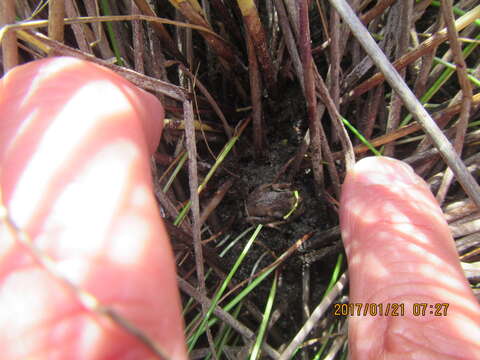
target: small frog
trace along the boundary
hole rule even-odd
[[[248,197],[246,203],[247,221],[251,223],[262,224],[272,227],[288,222],[300,215],[303,209],[302,203],[302,199],[297,191],[292,190],[290,184],[264,184],[255,189]]]

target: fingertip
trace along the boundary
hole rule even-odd
[[[419,216],[423,212],[429,212],[432,217],[441,222],[443,218],[442,212],[428,186],[422,178],[415,174],[414,170],[406,163],[396,159],[381,156],[361,158],[346,176],[342,189],[340,205],[340,223],[345,242],[349,242],[351,230],[355,227],[356,221],[369,219],[373,221],[379,221],[383,216],[392,215],[390,209],[394,207],[399,210],[408,206],[410,212],[415,210]]]
[[[140,97],[142,101],[142,104],[145,110],[145,115],[143,123],[147,143],[150,153],[153,154],[158,146],[161,136],[163,128],[163,124],[165,115],[164,109],[160,101],[153,95],[139,88],[137,88]]]
[[[471,354],[478,354],[478,332],[463,332],[459,329],[478,323],[480,310],[461,268],[453,239],[440,207],[424,180],[416,174],[410,166],[398,160],[385,157],[371,157],[360,160],[347,175],[342,190],[340,210],[340,225],[348,262],[350,285],[349,299],[351,303],[360,305],[365,311],[364,316],[355,315],[349,318],[349,348],[351,358],[377,358],[380,354],[389,358],[438,358],[440,354],[461,354],[458,358],[477,358]],[[448,305],[448,316],[435,316],[431,311],[416,317],[414,309],[421,303],[426,304],[441,303]],[[401,317],[365,315],[370,304],[376,311],[394,303],[404,307],[405,312]],[[373,335],[365,338],[365,333]],[[398,337],[401,333],[409,335]]]
[[[355,165],[351,172],[347,174],[345,182],[348,186],[354,182],[358,186],[369,186],[376,185],[392,187],[393,186],[404,186],[417,185],[423,182],[415,173],[409,165],[399,160],[393,158],[381,156],[374,156],[361,159]]]
[[[163,127],[164,111],[162,104],[155,96],[139,88],[109,69],[92,62],[70,57],[53,57],[30,62],[11,69],[0,81],[0,106],[3,110],[1,116],[0,153],[2,153],[22,124],[30,119],[26,118],[32,113],[19,116],[23,109],[31,110],[33,102],[50,101],[49,97],[57,97],[56,102],[60,104],[69,97],[71,92],[81,90],[83,86],[89,86],[95,81],[107,81],[116,86],[127,95],[131,107],[138,112],[142,130],[149,152],[153,153],[159,143]],[[108,95],[100,99],[90,106],[96,108],[102,107],[102,101],[108,102]]]
[[[81,287],[89,291],[105,304],[121,307],[125,316],[165,348],[176,359],[186,358],[178,290],[176,286],[175,265],[168,238],[158,213],[158,206],[153,195],[148,154],[154,152],[160,138],[164,114],[163,107],[154,96],[138,88],[112,71],[90,62],[68,57],[61,57],[34,61],[13,69],[0,81],[0,162],[2,169],[0,180],[5,202],[15,223],[28,233],[39,248],[65,264],[80,264],[85,273],[93,276],[76,279]],[[133,251],[125,254],[127,231],[133,232],[127,239],[136,250],[142,243],[146,251],[135,253],[139,262],[124,264],[120,255],[134,256]],[[43,309],[48,320],[44,323],[47,335],[57,318],[59,308]],[[112,339],[106,331],[104,338],[111,340],[115,348],[128,347],[122,340]],[[142,219],[141,227],[126,226],[125,219]],[[20,271],[7,261],[11,266],[5,271],[6,275]],[[128,276],[119,276],[119,269],[128,266]],[[111,253],[105,254],[111,244],[120,244]],[[0,330],[0,343],[9,336]],[[58,348],[52,346],[48,351],[59,352]],[[12,341],[10,350],[17,347]],[[25,314],[36,309],[25,309]],[[77,346],[74,338],[71,346]],[[9,350],[2,346],[3,353]],[[132,231],[139,228],[146,231]],[[39,291],[49,291],[42,287]]]

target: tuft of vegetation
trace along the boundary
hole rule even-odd
[[[0,40],[3,72],[21,63],[52,55],[70,55],[105,65],[139,86],[159,96],[166,110],[164,136],[154,159],[156,196],[164,212],[164,219],[176,251],[180,288],[183,297],[187,344],[192,359],[335,359],[347,358],[346,318],[333,317],[331,303],[347,301],[346,266],[338,226],[338,205],[342,180],[356,159],[378,153],[404,160],[427,180],[443,209],[455,236],[461,262],[480,261],[478,210],[480,195],[474,177],[479,175],[480,31],[480,5],[471,0],[447,1],[343,0],[294,1],[290,0],[180,0],[158,1],[136,0],[77,0],[23,1],[2,0]],[[480,295],[479,271],[467,273],[478,298]]]

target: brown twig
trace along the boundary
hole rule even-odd
[[[134,20],[132,22],[133,42],[134,68],[136,72],[143,73],[145,72],[144,67],[144,46],[142,25],[140,21]],[[130,0],[131,2],[131,10],[132,14],[141,14],[138,8],[136,5],[134,0]]]
[[[283,352],[279,358],[279,360],[285,360],[290,359],[293,354],[297,348],[304,340],[309,333],[316,325],[326,311],[337,297],[343,290],[347,283],[347,274],[343,273],[331,290],[317,306],[312,313],[310,317],[303,326],[298,332],[294,338]]]
[[[64,0],[49,0],[49,19],[48,32],[48,36],[56,41],[63,42],[64,36],[64,22],[65,8],[65,4]]]
[[[284,2],[289,19],[290,23],[291,23],[293,32],[297,41],[301,40],[300,39],[300,26],[298,1],[284,1]]]
[[[438,128],[433,120],[412,92],[408,87],[395,69],[378,47],[367,30],[353,12],[345,0],[329,0],[330,2],[340,14],[343,19],[351,28],[352,32],[372,59],[382,72],[392,88],[398,93],[407,108],[421,125],[424,130],[432,139],[445,161],[455,174],[459,182],[467,194],[476,204],[480,209],[480,187],[472,176],[456,153],[453,147],[446,137]],[[480,5],[475,8],[480,14]]]
[[[264,152],[264,140],[265,138],[263,129],[262,108],[261,78],[252,38],[248,32],[245,33],[247,47],[249,66],[250,97],[252,105],[253,135],[253,139],[256,158],[260,158]]]
[[[195,137],[193,106],[190,100],[183,101],[183,110],[185,121],[185,125],[186,143],[188,155],[188,173],[190,196],[191,210],[193,221],[192,231],[194,246],[197,279],[199,286],[199,290],[200,294],[206,297],[204,262],[203,249],[202,250],[201,235],[200,210],[198,189],[199,187],[197,165],[197,151]],[[206,330],[209,344],[213,352],[215,352],[213,340],[208,324],[206,324]],[[202,312],[205,316],[208,311],[208,307],[202,303]],[[217,357],[214,354],[214,359]]]
[[[465,200],[458,201],[450,204],[443,208],[445,219],[448,223],[461,219],[476,212],[477,210],[474,203],[469,199],[463,199]]]
[[[301,86],[302,90],[305,95],[304,79],[303,70],[301,61],[295,41],[294,35],[291,28],[284,5],[283,0],[274,0],[279,19],[279,24],[281,28],[286,46],[288,51],[296,73],[297,78]]]
[[[11,32],[10,34],[7,34],[1,43],[2,45],[3,65],[3,69],[5,73],[12,68],[18,65],[18,59],[17,38],[15,33]],[[0,25],[5,26],[3,25],[11,24],[15,23],[15,0],[2,0],[0,3]]]
[[[100,23],[96,24],[92,24],[93,30],[95,38],[89,46],[95,46],[99,51],[103,59],[109,59],[115,56],[109,44],[103,28]],[[94,0],[85,0],[84,5],[87,12],[88,16],[93,17],[98,17],[100,12],[98,2]],[[67,23],[64,18],[64,23]]]
[[[336,109],[340,110],[340,62],[341,58],[340,49],[340,19],[338,14],[335,10],[330,13],[330,22],[329,26],[330,34],[330,67],[327,79],[327,83],[329,88],[329,93],[332,99],[332,101]],[[338,135],[336,131],[331,131],[333,143],[338,143]]]
[[[87,38],[87,36],[93,40],[93,35],[90,30],[87,24],[75,24],[71,26],[75,37],[76,41],[80,50],[86,53],[92,53],[92,49]],[[78,17],[79,15],[77,4],[72,0],[66,0],[65,3],[65,11],[66,15],[70,18]]]
[[[315,91],[315,81],[313,67],[313,60],[311,50],[310,32],[309,28],[308,7],[306,1],[300,0],[298,2],[299,7],[300,29],[299,33],[300,35],[300,53],[303,65],[303,69],[305,89],[305,94],[307,105],[308,120],[310,135],[310,145],[312,161],[312,165],[315,183],[318,193],[322,192],[324,188],[324,178],[322,162],[322,156],[320,134],[320,123],[317,114],[317,103]]]
[[[374,91],[370,91],[365,109],[365,113],[361,121],[358,126],[360,132],[364,135],[366,139],[370,140],[373,133],[374,128],[376,124],[377,117],[380,111],[380,107],[384,100],[384,87],[381,83]],[[358,153],[355,147],[355,154],[359,154]],[[357,137],[356,139],[357,143],[360,141]]]
[[[271,263],[257,272],[253,275],[245,279],[234,286],[235,287],[230,288],[229,292],[225,293],[219,301],[219,303],[227,298],[236,291],[244,286],[248,283],[262,275],[267,272],[272,270],[276,268],[286,261],[290,257],[294,254],[310,239],[313,234],[312,233],[308,233],[303,235],[300,239],[296,240],[293,245],[292,245],[277,258]]]
[[[220,203],[223,199],[228,190],[230,189],[234,182],[234,180],[233,179],[229,179],[225,182],[220,186],[219,186],[217,190],[210,201],[205,205],[200,217],[200,223],[203,224],[207,219],[210,215]]]
[[[248,33],[255,49],[255,53],[261,68],[264,80],[264,83],[272,97],[276,97],[276,92],[275,88],[276,80],[274,74],[274,70],[271,58],[266,39],[266,35],[260,20],[254,0],[237,0],[238,5],[242,13],[245,26]]]
[[[210,6],[213,9],[217,12],[218,16],[222,21],[226,28],[228,34],[234,38],[236,44],[237,43],[239,44],[244,42],[241,31],[241,28],[237,26],[231,12],[228,8],[225,2],[221,0],[209,0]],[[233,1],[231,4],[233,5]]]
[[[223,126],[225,133],[230,140],[233,135],[233,131],[229,124],[228,124],[227,120],[220,107],[212,95],[211,95],[206,86],[204,86],[202,82],[197,78],[180,62],[179,65],[184,73],[189,76],[194,86],[198,88],[205,97],[215,113],[219,118]]]
[[[360,19],[361,20],[363,24],[367,25],[371,21],[383,13],[386,9],[397,1],[398,0],[381,0],[376,3],[375,6],[366,13],[361,16]]]
[[[448,39],[447,30],[444,28],[426,40],[417,47],[409,52],[393,63],[393,66],[397,71],[403,68],[425,54],[429,53],[434,48]],[[343,102],[347,102],[354,98],[356,98],[380,83],[385,80],[385,76],[381,71],[359,85],[348,93],[347,97],[343,99]],[[480,5],[479,5],[455,21],[455,28],[459,31],[467,26],[477,19],[480,15]]]
[[[327,109],[331,118],[333,126],[340,140],[344,154],[346,170],[352,169],[355,162],[355,158],[352,145],[350,139],[343,123],[342,118],[330,95],[326,86],[317,70],[315,74],[317,88],[319,92],[320,97]]]
[[[462,90],[462,99],[460,116],[456,128],[456,133],[454,143],[454,148],[458,155],[461,156],[472,103],[472,86],[467,76],[465,59],[463,57],[460,44],[458,40],[458,34],[455,27],[452,4],[452,0],[442,0],[441,5],[442,12],[446,25],[451,49],[455,60],[458,79]],[[453,173],[449,167],[446,171],[439,189],[436,196],[437,201],[442,204],[445,198],[453,178]]]
[[[129,69],[111,64],[106,61],[80,51],[53,40],[40,33],[32,33],[33,37],[45,45],[52,48],[57,55],[72,56],[93,62],[111,69],[136,85],[145,89],[161,93],[172,98],[184,102],[182,101],[190,96],[185,89],[157,79],[141,74]]]
[[[340,199],[341,187],[340,189],[341,184],[337,169],[331,151],[329,142],[324,130],[320,117],[323,112],[317,113],[317,117],[319,136],[323,152],[323,156],[326,160],[335,194]],[[332,117],[336,116],[339,117],[338,111],[333,104],[333,101],[329,95],[326,85],[315,67],[315,72],[316,88],[319,94],[319,98],[322,100],[324,105],[327,109],[332,119],[332,124],[337,121]],[[336,127],[334,124],[334,128],[336,131]],[[314,161],[313,157],[311,161]]]
[[[228,324],[240,334],[248,341],[253,341],[255,338],[255,333],[247,327],[241,323],[231,315],[223,310],[217,305],[213,311],[216,316],[227,324]],[[211,300],[205,296],[198,292],[198,291],[182,278],[178,277],[177,279],[179,283],[180,288],[189,296],[195,299],[203,306],[210,308],[211,304]],[[263,343],[262,347],[266,354],[267,354],[273,359],[278,359],[279,355],[277,351],[267,344]]]
[[[422,129],[421,124],[414,122],[386,134],[374,138],[369,141],[372,146],[377,147],[381,146],[416,132]],[[445,124],[450,117],[460,112],[462,104],[458,103],[451,106],[432,115],[435,120],[441,128]],[[354,147],[354,152],[358,155],[370,151],[367,146],[362,144]],[[473,96],[472,101],[474,105],[480,104],[480,93]],[[333,154],[335,160],[341,159],[343,152],[337,152]]]
[[[129,49],[130,45],[127,41],[123,41],[123,39],[130,39],[131,34],[122,23],[118,22],[114,22],[110,24],[114,34],[109,34],[109,39],[112,38],[116,45],[118,54],[115,54],[116,59],[122,64],[122,63],[126,64],[123,66],[131,67],[129,57]],[[119,1],[113,1],[109,3],[110,7],[110,11],[113,15],[117,15],[121,14],[119,7]],[[124,5],[128,8],[130,14],[132,12],[128,4],[129,0],[124,0],[128,3]],[[135,14],[140,16],[140,11]]]
[[[392,6],[391,12],[391,16],[396,18],[388,22],[391,24],[393,35],[392,39],[395,45],[395,57],[398,58],[402,56],[407,49],[412,17],[413,3],[409,1],[401,1]],[[401,99],[397,93],[394,93],[390,103],[386,129],[387,132],[391,131],[397,128],[400,122],[401,110],[403,105]],[[384,153],[385,156],[393,156],[395,148],[393,142],[385,146]],[[406,69],[399,70],[399,75],[405,80]]]
[[[414,93],[419,99],[425,92],[430,71],[432,67],[434,58],[435,58],[436,47],[434,47],[431,52],[424,55],[421,60],[421,66],[419,71],[418,71],[414,86]]]
[[[212,48],[220,58],[224,68],[230,71],[232,66],[234,67],[237,65],[237,61],[234,50],[230,44],[220,37],[212,35],[213,31],[210,25],[203,16],[189,1],[183,0],[169,0],[189,21],[191,23],[210,30],[210,31],[201,34],[205,40]]]
[[[163,45],[165,46],[168,51],[180,61],[185,62],[185,59],[178,49],[175,43],[166,29],[162,23],[153,23],[152,25],[154,29],[159,36]],[[150,6],[147,0],[134,0],[137,6],[142,13],[148,16],[153,16],[151,17],[157,16],[153,10]]]

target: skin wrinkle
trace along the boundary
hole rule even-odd
[[[411,336],[408,328],[404,326],[399,329],[395,328],[393,319],[388,317],[387,322],[387,330],[386,334],[384,338],[384,348],[386,353],[390,352],[397,351],[400,344],[402,344],[401,351],[418,351],[418,350],[426,347],[422,339],[416,336]],[[407,323],[407,320],[402,322]]]
[[[463,335],[466,329],[463,325],[465,321],[459,321],[459,324],[455,325],[459,332],[459,337],[452,337],[448,332],[449,328],[437,326],[433,321],[427,322],[425,326],[421,327],[422,332],[426,340],[426,343],[429,344],[431,349],[434,349],[440,353],[447,354],[453,357],[456,356],[461,356],[466,359],[472,359],[471,354],[469,357],[468,351],[463,351],[463,346],[465,343],[462,338],[466,338]]]
[[[415,332],[404,331],[398,332],[392,326],[388,326],[388,330],[385,337],[384,344],[384,355],[387,359],[390,353],[400,352],[399,350],[404,353],[409,352],[416,354],[422,354],[420,357],[427,355],[431,358],[434,354],[437,360],[442,354],[439,353],[436,348],[428,345],[429,344],[426,338]],[[405,330],[405,325],[402,329]],[[412,358],[417,358],[417,355]]]

